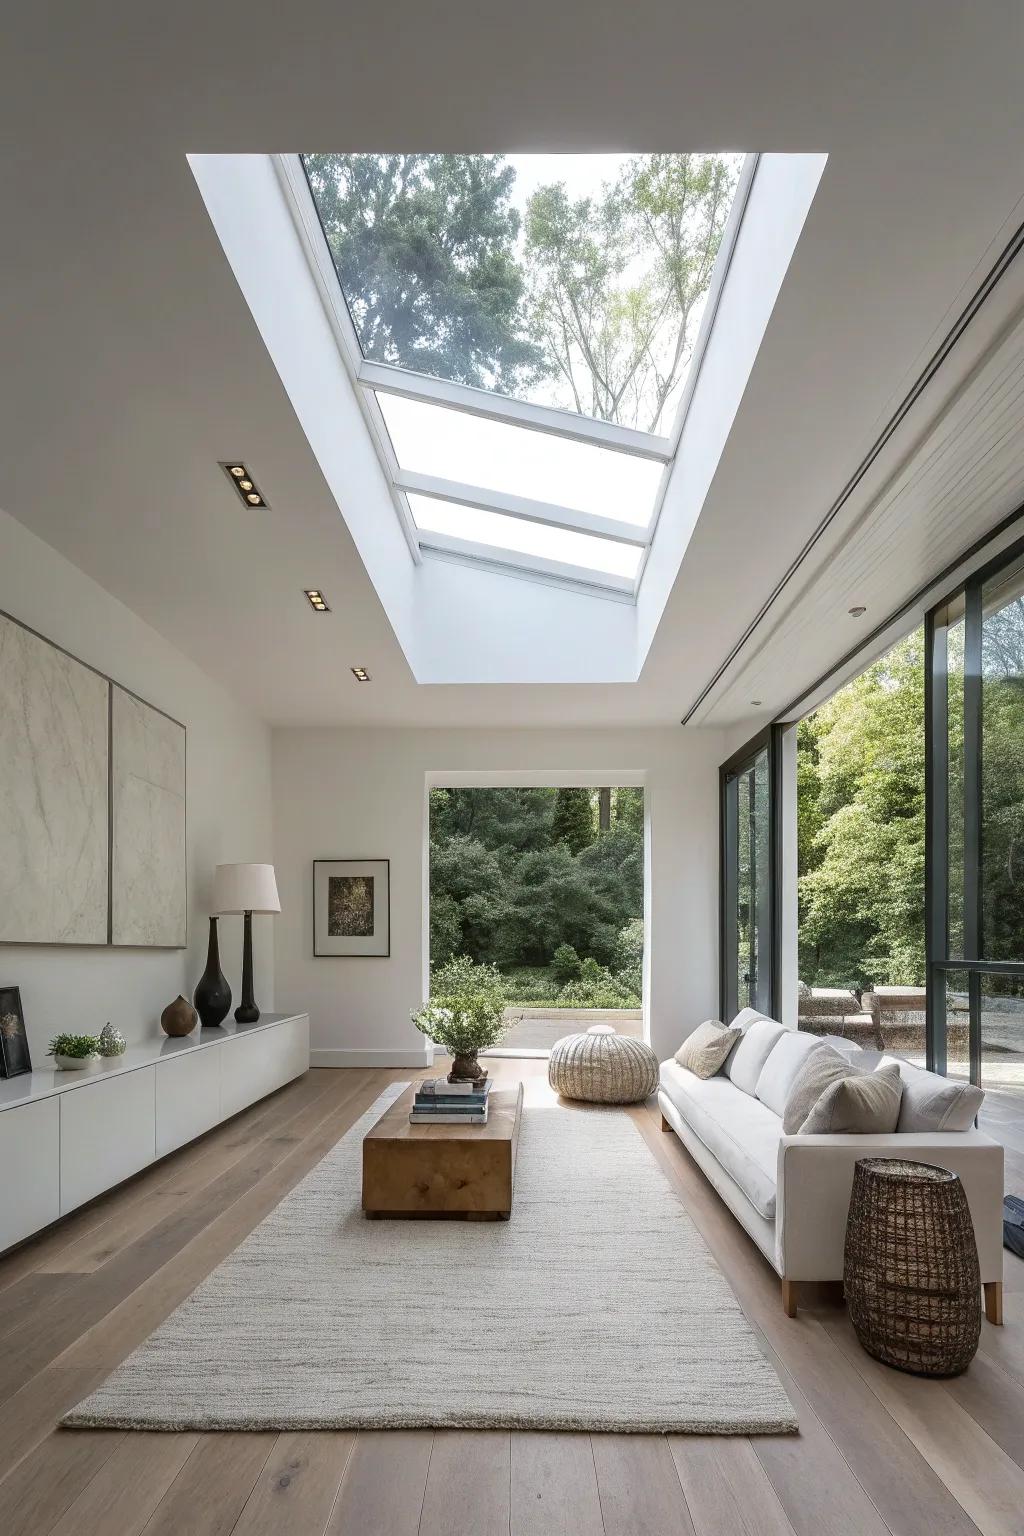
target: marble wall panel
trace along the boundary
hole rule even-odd
[[[152,947],[184,947],[186,943],[186,765],[184,728],[114,684],[112,691],[112,943]]]

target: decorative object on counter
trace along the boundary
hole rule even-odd
[[[14,986],[0,988],[0,1077],[8,1078],[31,1072],[31,1060],[19,987]]]
[[[846,1231],[843,1290],[858,1341],[869,1354],[897,1370],[946,1378],[964,1372],[977,1351],[981,1327],[981,1283],[977,1244],[964,1189],[958,1174],[931,1164],[892,1158],[863,1158],[856,1162]]]
[[[83,1070],[91,1068],[99,1059],[99,1041],[97,1037],[85,1035],[59,1034],[52,1039],[49,1045],[47,1054],[53,1056],[58,1070]]]
[[[125,1036],[119,1031],[114,1029],[109,1020],[100,1032],[98,1048],[100,1056],[106,1058],[113,1058],[124,1054],[127,1042]]]
[[[174,1038],[187,1036],[194,1030],[198,1022],[198,1014],[192,1004],[183,996],[179,995],[173,1002],[167,1005],[161,1015],[161,1027],[168,1036]]]
[[[221,969],[219,951],[218,916],[214,915],[209,918],[210,928],[206,968],[196,987],[193,1000],[203,1028],[219,1027],[229,1012],[232,999],[231,989]]]
[[[390,888],[388,859],[364,860],[314,860],[314,957],[388,957],[390,953]]]
[[[478,1060],[479,1052],[494,1046],[506,1032],[504,987],[496,967],[484,964],[477,965],[468,957],[460,956],[439,968],[431,978],[431,995],[426,1004],[410,1014],[416,1028],[451,1055],[453,1059],[448,1082],[480,1083],[487,1075]]]
[[[244,919],[243,944],[242,996],[234,1015],[237,1023],[256,1023],[261,1015],[254,998],[251,920],[253,913],[277,913],[281,911],[274,868],[271,864],[218,864],[214,878],[214,908],[218,914],[242,914]]]
[[[1004,1246],[1018,1257],[1024,1259],[1024,1199],[1014,1195],[1007,1195],[1003,1203],[1003,1222]]]
[[[659,1069],[656,1053],[643,1041],[619,1034],[609,1025],[594,1025],[586,1032],[567,1036],[555,1043],[549,1056],[548,1079],[552,1088],[567,1099],[595,1103],[628,1104],[645,1100],[658,1087]]]
[[[111,940],[114,945],[177,948],[186,947],[186,727],[117,685],[111,687],[110,753],[111,757]]]

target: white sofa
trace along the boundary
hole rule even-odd
[[[963,1183],[976,1232],[987,1317],[994,1322],[1002,1322],[1002,1238],[1003,1148],[971,1125],[966,1130],[907,1131],[878,1135],[784,1135],[779,1083],[775,1085],[774,1107],[758,1096],[757,1087],[773,1099],[764,1077],[755,1085],[748,1058],[745,1071],[736,1082],[731,1071],[738,1046],[719,1074],[703,1080],[672,1059],[661,1064],[659,1095],[663,1131],[674,1130],[724,1201],[781,1276],[783,1304],[789,1317],[796,1316],[798,1283],[842,1280],[846,1223],[856,1160],[868,1156],[898,1157],[935,1163],[958,1173]],[[928,1083],[949,1090],[945,1081],[900,1062],[905,1081],[917,1071],[919,1088]],[[745,1032],[763,1016],[747,1008],[733,1022]],[[857,1047],[833,1039],[828,1042],[856,1060]],[[809,1050],[826,1042],[810,1036],[796,1050]]]

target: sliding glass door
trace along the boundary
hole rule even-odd
[[[937,1070],[967,1077],[987,1088],[1024,1092],[1024,556],[1018,548],[978,572],[928,618],[929,667],[926,702],[928,741],[928,908],[929,1057]]]
[[[727,1023],[742,1007],[752,1006],[767,1014],[773,1013],[775,968],[773,906],[775,837],[773,821],[774,744],[770,731],[750,744],[721,768],[722,863],[721,980],[722,1017]]]

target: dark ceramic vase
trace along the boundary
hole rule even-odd
[[[197,1011],[185,997],[181,995],[165,1008],[161,1015],[161,1025],[165,1033],[172,1038],[184,1037],[192,1032],[197,1024]]]
[[[230,987],[220,968],[218,930],[218,918],[214,915],[210,920],[210,929],[208,955],[206,969],[195,990],[194,1001],[203,1028],[220,1027],[231,1006],[232,995]]]

